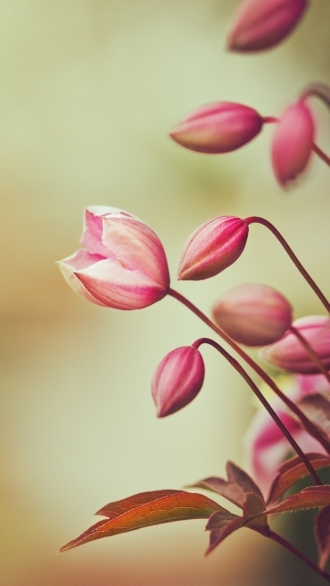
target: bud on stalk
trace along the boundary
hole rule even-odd
[[[246,52],[253,52],[260,51],[271,48],[281,42],[294,28],[297,25],[308,5],[308,0],[245,0],[241,5],[238,11],[229,35],[228,48],[233,51]]]
[[[266,347],[262,351],[262,357],[271,364],[280,368],[294,373],[305,374],[314,374],[319,373],[319,369],[295,335],[289,330],[280,341]],[[305,339],[312,348],[326,369],[330,371],[330,317],[326,316],[309,316],[296,320],[292,325]]]
[[[156,408],[158,417],[163,417],[174,413],[189,404],[197,395],[201,389],[204,379],[205,369],[202,356],[198,349],[191,346],[183,346],[173,350],[163,358],[155,372],[152,381],[152,395]]]
[[[217,102],[200,107],[195,110],[174,126],[169,133],[173,140],[185,148],[202,153],[213,154],[217,154],[229,152],[239,148],[254,138],[261,130],[263,123],[263,118],[253,109],[247,106],[235,103],[227,102]]]
[[[232,264],[237,260],[243,251],[246,243],[249,229],[244,220],[233,216],[220,216],[205,223],[195,230],[184,247],[179,264],[178,275],[178,280],[199,280],[211,277],[219,273]]]
[[[284,296],[270,286],[259,284],[249,283],[238,286],[221,296],[213,306],[213,317],[218,326],[234,340],[239,343],[249,346],[263,346],[279,340],[291,325],[292,317],[292,310],[291,306]]]

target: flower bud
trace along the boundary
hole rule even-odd
[[[220,297],[213,307],[213,316],[215,321],[223,331],[229,335],[236,342],[250,346],[263,346],[279,340],[290,326],[292,317],[292,310],[291,306],[284,296],[271,287],[266,285],[250,283],[238,286]]]
[[[283,369],[294,373],[307,374],[315,374],[319,372],[318,368],[312,360],[305,349],[295,335],[289,330],[281,340],[267,347],[262,350],[262,357],[271,364]],[[295,321],[292,325],[303,336],[314,351],[327,370],[330,370],[330,316],[308,316]]]
[[[245,221],[239,218],[232,216],[220,216],[205,223],[195,230],[188,240],[183,250],[179,264],[178,275],[178,280],[199,280],[211,277],[219,273],[236,261],[243,251],[246,243],[249,229]]]
[[[181,409],[191,402],[196,396],[203,385],[205,370],[203,359],[201,353],[197,349],[192,346],[184,346],[175,349],[165,356],[157,368],[154,374],[151,385],[152,391],[152,395],[156,408],[158,417],[163,417],[171,414]]]
[[[113,208],[101,206],[93,206],[86,209],[84,230],[81,242],[85,248],[78,251],[58,263],[65,278],[72,288],[85,299],[104,306],[120,309],[137,309],[149,306],[162,298],[167,294],[169,286],[169,275],[166,257],[162,244],[155,233],[142,221],[126,212]]]
[[[304,102],[299,102],[288,107],[278,122],[273,139],[272,152],[272,161],[274,172],[279,183],[283,186],[296,179],[307,167],[312,152],[315,130],[313,118],[309,109]]]
[[[169,134],[177,143],[184,147],[194,151],[211,154],[218,154],[232,151],[242,146],[253,139],[260,131],[263,124],[263,119],[254,109],[240,104],[228,102],[216,102],[199,108],[191,113],[172,128]]]
[[[250,52],[259,51],[273,47],[285,38],[293,29],[298,23],[308,5],[308,0],[245,0],[240,7],[238,11],[229,35],[228,46],[230,50],[235,51]]]

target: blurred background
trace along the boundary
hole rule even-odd
[[[264,115],[277,115],[310,81],[329,82],[330,50],[329,24],[330,8],[328,0],[315,0],[295,33],[276,50],[255,56],[240,56],[225,52],[226,32],[239,0],[0,0],[0,202],[2,286],[0,290],[1,337],[0,490],[1,585],[8,586],[168,586],[238,586],[319,584],[316,578],[273,545],[247,530],[236,533],[205,561],[207,541],[203,521],[170,524],[92,543],[57,557],[56,550],[94,522],[93,513],[108,502],[146,490],[178,488],[210,475],[223,476],[227,459],[243,464],[243,436],[253,413],[250,391],[210,347],[203,350],[207,371],[204,389],[188,408],[164,420],[157,420],[150,394],[150,380],[157,363],[172,349],[209,333],[204,325],[171,298],[139,312],[118,312],[97,307],[78,298],[66,285],[54,263],[78,249],[84,205],[100,204],[118,207],[140,216],[157,232],[167,251],[174,286],[208,313],[217,296],[244,281],[267,283],[280,289],[294,304],[296,317],[325,311],[274,239],[262,226],[253,226],[243,257],[223,274],[206,282],[176,284],[176,269],[183,243],[198,225],[216,215],[265,216],[278,227],[322,289],[329,291],[328,239],[329,231],[329,169],[315,156],[308,174],[299,187],[284,193],[276,184],[271,168],[269,154],[272,128],[266,127],[262,134],[245,148],[228,155],[207,157],[183,150],[167,138],[168,129],[191,109],[215,100],[237,101],[254,107]],[[319,145],[329,152],[330,114],[314,99]]]

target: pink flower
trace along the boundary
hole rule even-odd
[[[262,349],[262,357],[268,362],[277,367],[294,373],[309,374],[318,373],[319,371],[313,360],[309,356],[302,344],[292,332],[288,331],[281,340]],[[307,341],[328,371],[330,368],[330,316],[308,316],[297,320],[292,324]]]
[[[220,216],[205,223],[195,230],[188,240],[183,250],[179,264],[178,275],[178,279],[183,280],[199,280],[211,277],[219,273],[232,264],[237,260],[243,251],[246,243],[249,229],[245,221],[239,218],[231,216]]]
[[[244,442],[247,464],[254,479],[266,497],[273,479],[279,466],[292,451],[291,446],[271,417],[264,409],[259,409],[253,419],[245,436]],[[296,375],[285,377],[279,377],[278,384],[289,397],[296,402],[305,396],[316,393],[325,393],[330,392],[330,386],[323,375],[308,375],[302,376]],[[303,428],[299,421],[286,411],[282,401],[276,397],[270,402],[275,411],[304,452],[326,453],[325,449]]]
[[[169,134],[177,143],[191,150],[204,153],[215,154],[223,153],[232,151],[242,146],[253,139],[261,130],[263,123],[263,118],[254,109],[240,104],[228,102],[216,102],[201,107],[192,112],[172,128]]]
[[[292,310],[291,306],[284,296],[268,285],[249,283],[238,286],[221,296],[213,306],[213,316],[216,323],[235,341],[250,346],[262,346],[280,339],[291,325],[292,315]]]
[[[197,349],[192,346],[184,346],[175,349],[165,356],[155,371],[152,381],[152,395],[157,411],[157,417],[163,417],[169,415],[181,409],[191,402],[199,392],[203,384],[205,371],[203,359],[201,353]]]
[[[274,172],[279,183],[284,186],[293,181],[306,169],[312,152],[315,130],[314,120],[309,109],[306,104],[300,101],[293,105],[289,106],[281,117],[277,125],[273,139],[272,152],[272,160]]]
[[[233,51],[252,52],[271,48],[276,45],[286,37],[294,28],[297,25],[308,5],[308,0],[246,0],[241,5],[238,11],[229,35],[228,48]]]
[[[66,280],[74,290],[84,298],[97,304],[119,309],[138,309],[146,307],[163,298],[167,293],[169,286],[169,275],[166,257],[162,244],[156,235],[145,223],[128,213],[114,208],[102,206],[91,206],[86,209],[84,230],[81,242],[84,248],[59,262],[59,266]]]

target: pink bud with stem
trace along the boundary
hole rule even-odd
[[[203,385],[205,370],[203,359],[199,350],[192,346],[183,346],[173,350],[163,358],[156,370],[152,379],[152,395],[156,408],[158,417],[163,417],[172,414],[186,406],[197,396]]]
[[[277,180],[282,186],[286,186],[297,178],[307,167],[312,153],[315,131],[315,126],[313,118],[309,108],[304,102],[300,101],[287,108],[279,120],[274,135],[272,147],[272,161],[273,167]]]
[[[213,317],[218,326],[234,340],[239,343],[251,346],[263,346],[279,340],[290,326],[292,319],[292,307],[283,295],[268,285],[249,283],[238,286],[221,296],[213,306]]]
[[[248,235],[249,228],[245,221],[239,218],[232,216],[220,216],[205,223],[195,230],[188,240],[183,250],[179,264],[178,275],[178,280],[199,280],[211,277],[219,273],[235,262],[239,257],[244,249]]]
[[[288,331],[281,340],[262,349],[262,357],[271,364],[281,369],[295,373],[308,374],[315,374],[319,372],[319,369],[299,340],[292,331]],[[308,316],[298,319],[291,325],[301,334],[311,347],[327,370],[330,370],[330,316]]]
[[[89,301],[108,307],[127,310],[144,308],[160,300],[167,294],[169,286],[169,275],[167,261],[163,247],[158,237],[145,223],[128,213],[114,208],[102,206],[92,206],[86,209],[84,229],[81,244],[85,247],[59,262],[59,266],[66,280],[75,291]]]
[[[237,13],[229,35],[228,48],[233,51],[246,52],[253,52],[260,51],[271,48],[281,42],[291,32],[301,19],[308,5],[308,0],[245,0],[241,5]]]
[[[185,148],[202,153],[213,154],[218,154],[232,151],[239,148],[254,138],[261,130],[263,123],[263,119],[256,110],[244,105],[228,102],[216,102],[200,107],[189,114],[174,126],[169,133],[173,140]]]

